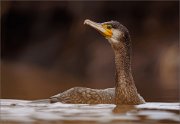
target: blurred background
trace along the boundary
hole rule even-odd
[[[114,61],[114,54],[108,42],[95,30],[87,26],[82,25],[85,19],[90,19],[99,22],[114,20],[119,21],[129,29],[131,35],[133,47],[132,60],[132,67],[134,79],[139,92],[147,101],[152,101],[156,102],[160,101],[173,102],[178,101],[179,91],[179,80],[178,69],[180,60],[178,47],[179,43],[179,1],[161,1],[157,2],[153,1],[143,2],[123,1],[109,2],[111,1],[101,2],[64,2],[58,1],[54,2],[12,1],[1,1],[1,89],[1,98],[28,99],[38,99],[47,98],[51,96],[75,86],[81,86],[95,88],[101,88],[114,87],[114,72],[115,68]]]

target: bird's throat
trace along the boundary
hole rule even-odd
[[[115,102],[117,104],[133,104],[133,102],[138,100],[138,96],[137,89],[136,89],[132,75],[131,68],[131,47],[129,46],[124,45],[120,45],[118,49],[114,49],[115,57],[116,73],[115,88],[116,86],[115,93],[116,97]]]

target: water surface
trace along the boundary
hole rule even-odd
[[[1,119],[1,123],[10,124],[20,123],[35,124],[39,123],[54,124],[58,123],[69,124],[69,123],[74,124],[78,123],[79,124],[83,123],[84,124],[90,124],[88,123],[95,124],[107,123],[114,124],[122,124],[126,123],[135,124],[158,123],[156,124],[165,123],[180,123],[180,112],[179,114],[180,107],[180,103],[170,103],[150,102],[145,104],[132,106],[133,105],[124,105],[118,106],[111,104],[98,104],[94,105],[84,104],[68,104],[56,103],[52,104],[48,103],[32,103],[31,101],[19,100],[1,99],[1,113],[0,117]]]

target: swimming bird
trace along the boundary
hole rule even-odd
[[[116,65],[115,72],[116,76],[115,77],[115,88],[101,89],[94,89],[82,87],[75,87],[63,92],[51,97],[50,98],[51,103],[58,102],[74,104],[106,104],[127,105],[132,105],[141,104],[145,103],[145,100],[138,93],[135,85],[134,82],[131,69],[131,41],[129,32],[127,28],[120,23],[116,21],[110,21],[101,23],[97,23],[88,19],[86,19],[83,23],[95,29],[103,35],[107,40],[110,44],[114,52],[115,58],[115,67]]]

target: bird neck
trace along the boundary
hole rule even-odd
[[[114,47],[112,46],[114,50],[115,56],[116,73],[115,90],[116,99],[115,100],[116,104],[133,104],[134,101],[137,101],[138,97],[137,89],[136,89],[132,75],[131,68],[131,44],[125,44],[125,41],[118,46],[119,47]]]
[[[116,49],[118,48],[114,49],[115,57],[116,73],[116,86],[119,86],[117,87],[124,85],[124,84],[128,84],[129,85],[134,84],[134,83],[131,70],[131,46],[128,46],[124,44],[121,44],[118,49]]]

